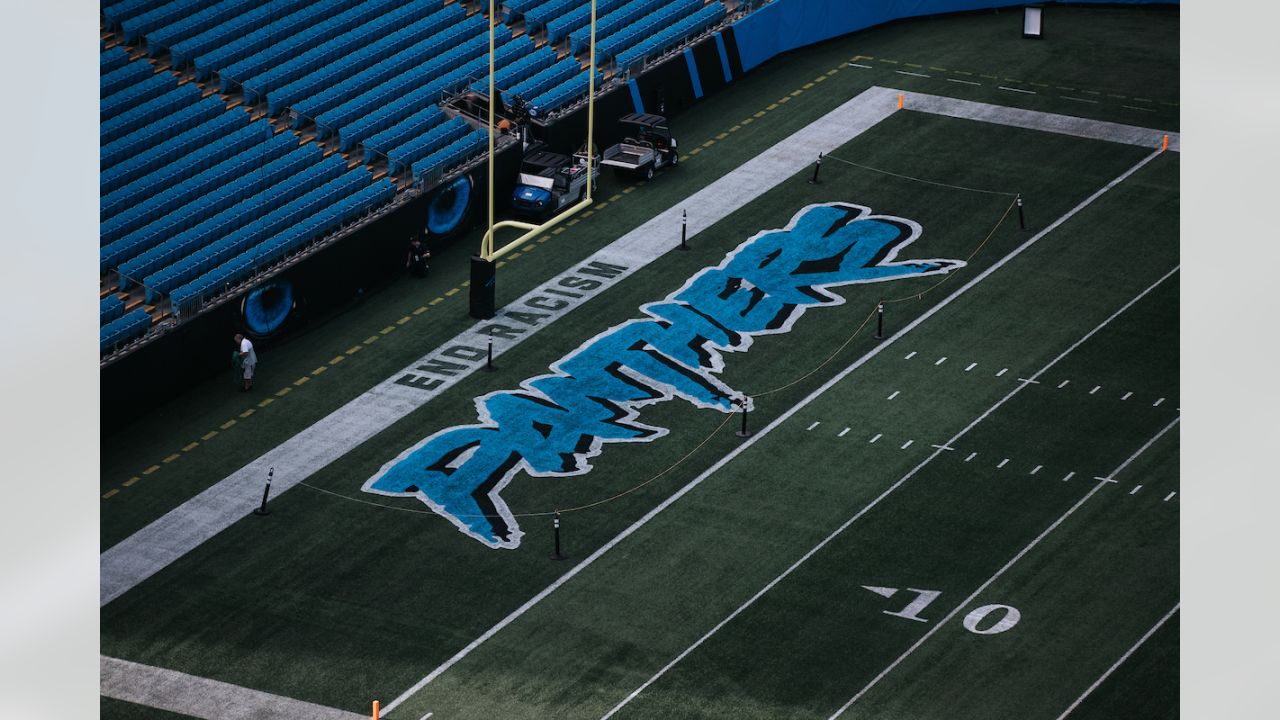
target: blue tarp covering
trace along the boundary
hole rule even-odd
[[[748,71],[778,54],[897,19],[928,15],[1006,7],[1022,7],[1026,2],[1002,2],[990,0],[865,0],[855,3],[844,0],[774,0],[733,25],[743,71]],[[1092,0],[1098,2],[1129,4],[1157,4],[1161,0]],[[1163,4],[1178,4],[1178,0],[1164,0]]]

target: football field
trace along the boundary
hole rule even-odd
[[[460,370],[437,395],[383,422],[369,415],[343,451],[292,477],[265,517],[250,515],[261,482],[221,520],[187,521],[182,508],[355,402],[482,324],[466,317],[462,257],[479,239],[463,236],[430,280],[439,302],[399,285],[272,358],[265,355],[260,397],[209,400],[205,409],[105,458],[103,532],[104,579],[135,538],[167,551],[135,554],[102,607],[102,655],[349,713],[365,713],[376,698],[389,718],[1165,718],[1177,716],[1179,616],[1179,160],[1176,112],[1072,115],[1073,103],[979,93],[902,76],[848,45],[828,44],[795,58],[793,78],[763,72],[754,93],[733,88],[688,113],[682,165],[643,185],[606,177],[594,212],[515,256],[499,272],[500,303],[537,294],[629,234],[652,253],[581,292],[591,294],[521,325],[520,341],[502,345],[497,371]],[[826,153],[816,178],[810,157],[765,172],[752,165],[855,97],[891,102],[905,101]],[[126,672],[101,702],[118,717],[163,718],[168,711],[142,707]],[[679,251],[679,226],[645,231],[645,223],[674,211],[711,215]],[[119,485],[166,442],[189,447]],[[167,710],[204,718],[179,692]],[[705,187],[744,187],[749,194],[695,195]],[[223,452],[205,451],[237,433],[251,435]]]

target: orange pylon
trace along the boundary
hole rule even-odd
[[[1169,143],[1169,137],[1166,133],[1163,137],[1162,146],[1162,152],[1167,151]]]
[[[904,94],[900,93],[898,99],[897,107],[901,110],[904,106]]]
[[[380,714],[380,704],[378,700],[374,700],[372,703],[372,720],[379,720]]]

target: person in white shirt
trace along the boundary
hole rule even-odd
[[[256,353],[253,345],[249,339],[241,334],[236,334],[234,338],[238,346],[238,350],[243,373],[244,386],[242,391],[248,391],[251,389],[257,360]]]

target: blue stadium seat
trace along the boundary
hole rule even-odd
[[[389,172],[393,175],[399,174],[403,169],[412,166],[414,162],[455,141],[471,132],[471,126],[460,117],[455,117],[393,148],[386,153],[390,159]]]
[[[175,22],[187,16],[205,9],[219,0],[174,0],[154,9],[121,22],[121,30],[126,43],[134,44],[146,34]]]
[[[196,149],[178,161],[163,167],[103,196],[101,202],[100,217],[105,220],[139,204],[162,190],[169,188],[216,165],[226,158],[265,141],[273,136],[271,126],[262,120],[233,132],[213,143]]]
[[[174,64],[180,65],[194,64],[197,80],[207,81],[212,73],[245,58],[297,33],[327,17],[340,13],[358,4],[359,0],[323,0],[317,3],[310,0],[273,0],[241,16],[174,45],[171,49]]]
[[[148,33],[147,38],[149,51],[155,55],[157,47],[169,48],[178,43],[208,30],[219,24],[242,14],[260,4],[262,0],[223,0],[200,11],[187,15],[159,29]]]
[[[618,53],[615,58],[617,65],[623,68],[648,56],[655,56],[680,45],[692,37],[705,31],[722,20],[726,14],[725,6],[715,3],[705,7],[648,37],[641,40],[627,49]]]
[[[155,75],[154,68],[147,62],[128,62],[126,53],[126,61],[123,65],[100,77],[100,99],[105,99],[116,93]]]
[[[225,112],[225,107],[219,99],[212,97],[203,99],[168,116],[154,121],[100,148],[100,169],[104,171],[116,164],[172,137],[181,130],[206,121],[220,115],[232,115]]]
[[[585,70],[580,74],[554,87],[535,97],[526,104],[531,117],[543,118],[565,106],[580,97],[585,97],[590,87],[589,82],[589,74]],[[597,88],[603,83],[603,75],[597,70],[595,83]]]
[[[199,101],[202,93],[201,89],[192,83],[177,87],[155,98],[122,113],[100,124],[100,145],[106,145],[156,120],[176,112]]]
[[[100,326],[105,325],[120,317],[124,314],[125,304],[116,294],[111,294],[104,298],[100,302]]]
[[[580,5],[582,0],[548,0],[526,11],[524,17],[527,30],[531,33],[540,31],[550,21],[556,20],[576,5]]]
[[[213,114],[209,119],[185,132],[169,136],[169,126],[164,127],[162,138],[169,137],[162,142],[117,163],[112,163],[100,176],[101,193],[105,195],[189,153],[192,149],[211,142],[249,124],[248,115],[241,113],[230,113],[222,112]],[[108,146],[108,150],[128,141],[137,135],[157,127],[158,123],[153,123]],[[195,105],[188,109],[199,109],[201,105]],[[103,167],[107,166],[104,156]]]
[[[137,106],[163,94],[177,86],[177,81],[169,74],[155,74],[148,71],[151,75],[101,100],[100,105],[100,121],[104,122],[129,109]]]
[[[487,145],[488,136],[486,130],[477,130],[465,136],[434,152],[413,164],[412,173],[415,178],[421,178],[436,170],[440,170],[443,173],[472,157]]]
[[[100,353],[105,355],[122,345],[144,336],[147,332],[151,325],[151,316],[144,308],[138,308],[100,327]]]
[[[504,102],[509,104],[512,98],[517,97],[528,100],[565,81],[572,77],[580,71],[579,63],[571,57],[559,61],[549,67],[518,83],[501,93]]]
[[[406,52],[412,57],[425,59],[428,55],[444,52],[466,34],[471,34],[485,23],[479,14],[467,18],[465,9],[455,3],[423,17],[416,17],[423,7],[412,5],[366,24],[316,49],[314,58],[323,62],[323,67],[312,67],[287,85],[265,88],[269,102],[268,111],[273,115],[304,100],[296,109],[311,117],[338,104],[346,98],[390,77],[397,64],[395,58]],[[383,61],[391,61],[366,77],[365,72]],[[299,58],[299,68],[306,66],[308,54]],[[438,35],[442,36],[433,44],[429,41]],[[348,79],[355,83],[349,87]]]
[[[382,131],[365,140],[363,144],[367,154],[371,151],[386,156],[389,150],[412,138],[422,134],[435,127],[444,123],[448,117],[437,105],[432,105],[414,114],[392,127]],[[343,135],[344,144],[347,138]]]
[[[601,17],[598,12],[596,39],[598,45],[607,37],[627,27],[658,7],[653,0],[631,0]],[[589,28],[585,22],[569,34],[572,52],[577,53],[585,51],[589,44]]]
[[[500,90],[508,88],[555,63],[557,59],[555,51],[547,47],[543,47],[519,54],[507,59],[507,63],[494,63],[500,68],[494,75],[494,86]],[[487,79],[474,83],[471,89],[479,94],[487,96],[488,92],[488,83]],[[528,38],[523,36],[517,40]]]
[[[164,4],[170,0],[124,0],[108,6],[104,4],[102,11],[105,28],[110,29],[117,29],[122,22],[152,10]]]
[[[100,75],[104,76],[127,65],[129,61],[129,53],[123,48],[118,46],[100,52]]]
[[[548,21],[545,26],[548,43],[554,45],[566,39],[571,33],[589,25],[591,9],[590,3],[586,3],[564,14],[553,20]],[[597,28],[609,13],[627,4],[629,0],[602,0],[597,3],[596,13],[597,17]]]

